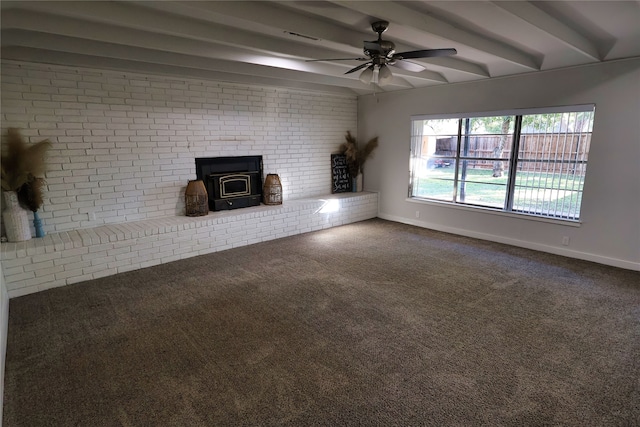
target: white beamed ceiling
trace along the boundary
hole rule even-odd
[[[362,94],[493,78],[640,56],[640,2],[634,1],[291,1],[83,1],[67,2],[1,1],[1,58],[74,66],[94,67],[235,82]],[[458,56],[413,60],[427,69],[416,73],[393,67],[393,83],[383,87],[362,84],[358,79],[359,73],[343,74],[361,62],[355,61],[305,62],[309,59],[361,57],[363,41],[377,38],[369,25],[376,20],[387,20],[391,25],[382,37],[396,43],[396,52],[435,48],[457,48]]]

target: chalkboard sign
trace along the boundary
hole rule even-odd
[[[352,183],[345,155],[341,154],[331,154],[332,180],[332,193],[352,192]]]

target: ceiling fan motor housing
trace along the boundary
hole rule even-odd
[[[365,42],[364,53],[373,59],[379,56],[382,56],[390,59],[395,52],[395,44],[392,42],[381,38],[382,33],[386,31],[389,25],[389,21],[375,21],[371,24],[373,31],[378,34],[378,39],[375,41]]]
[[[378,40],[376,41],[365,42],[365,46],[363,50],[366,55],[372,58],[380,56],[388,58],[391,58],[395,52],[395,45],[393,42],[385,40]]]

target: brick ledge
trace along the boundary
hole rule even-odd
[[[360,192],[334,194],[319,197],[286,201],[281,205],[269,206],[265,205],[222,212],[211,212],[206,216],[198,217],[176,216],[124,223],[108,224],[97,227],[49,234],[42,238],[34,238],[26,242],[2,243],[1,248],[3,272],[10,298],[46,289],[199,255],[349,223],[377,216],[377,193]],[[331,199],[339,200],[340,211],[323,213],[321,208]]]

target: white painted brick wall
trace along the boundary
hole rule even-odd
[[[71,284],[172,261],[293,235],[337,226],[376,217],[378,208],[378,193],[344,193],[326,198],[312,198],[287,201],[280,205],[254,207],[230,211],[210,213],[207,217],[175,216],[121,224],[105,225],[91,229],[75,230],[49,234],[43,238],[33,239],[26,242],[1,244],[2,270],[10,297],[15,297],[55,287]],[[336,210],[323,211],[328,199],[336,202]]]
[[[346,131],[356,132],[357,116],[357,97],[270,87],[263,87],[100,70],[55,66],[3,60],[1,96],[2,131],[9,127],[21,128],[23,135],[33,142],[48,138],[54,144],[49,154],[46,198],[40,213],[46,233],[58,232],[179,215],[184,213],[183,193],[189,179],[196,179],[194,158],[237,155],[263,155],[265,173],[278,173],[282,181],[284,200],[293,200],[330,193],[330,156],[344,139]],[[36,277],[31,279],[34,286],[39,284]]]

